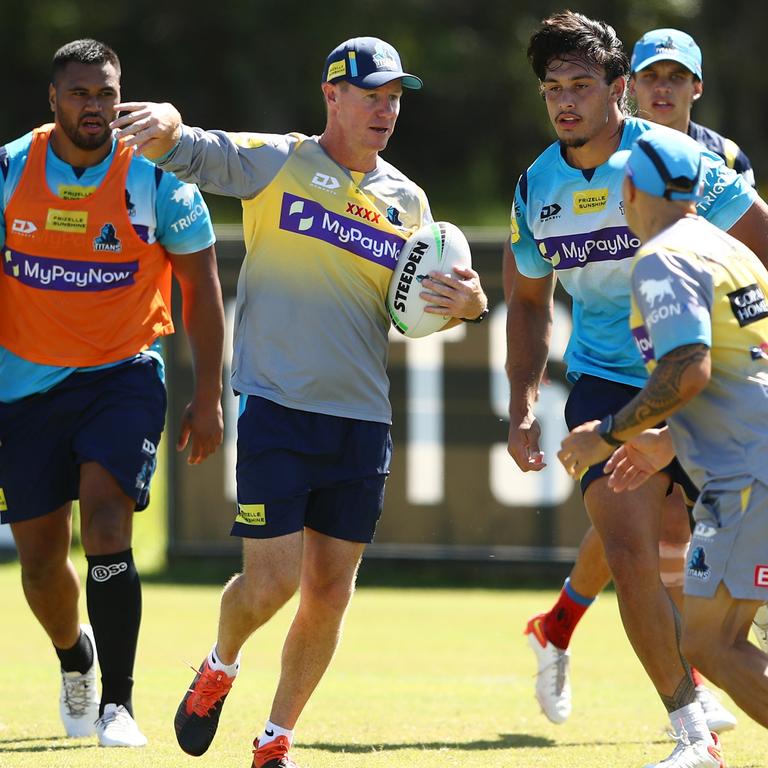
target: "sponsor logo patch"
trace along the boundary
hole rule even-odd
[[[661,300],[666,296],[673,300],[675,299],[671,278],[669,277],[662,279],[647,279],[641,282],[639,286],[639,291],[645,300],[651,307],[655,306],[657,300]]]
[[[379,223],[381,214],[356,204],[348,202],[347,205],[346,212],[373,223]]]
[[[81,199],[90,196],[96,191],[97,187],[95,186],[90,186],[70,185],[60,184],[58,187],[58,197],[67,200]]]
[[[698,546],[693,549],[688,565],[687,572],[689,576],[705,581],[709,579],[711,575],[711,568],[706,562],[706,554],[703,546]]]
[[[311,185],[327,191],[332,191],[339,188],[340,184],[337,178],[329,175],[318,172],[316,172],[311,182]]]
[[[608,201],[609,191],[606,187],[602,189],[589,190],[573,193],[573,212],[578,215],[597,212],[605,210]]]
[[[644,365],[655,359],[655,357],[653,345],[647,330],[644,326],[640,326],[632,329],[632,334],[639,352],[640,352]]]
[[[545,259],[551,262],[555,269],[568,269],[584,266],[588,263],[606,261],[616,261],[632,257],[641,244],[639,240],[626,226],[607,228],[588,234],[559,235],[537,240],[540,252]]]
[[[32,256],[7,249],[2,263],[5,274],[18,280],[28,286],[40,289],[70,291],[98,291],[109,290],[134,284],[139,267],[139,261],[115,263],[103,263],[91,261],[75,261]]]
[[[697,212],[703,216],[712,206],[717,199],[732,183],[730,180],[725,178],[725,174],[729,172],[724,163],[719,170],[715,171],[716,175],[714,180],[704,196],[697,204]],[[706,179],[708,182],[713,170],[709,168]]]
[[[236,521],[247,525],[262,526],[266,525],[266,512],[264,504],[240,504],[238,507],[238,514],[236,517]]]
[[[375,52],[373,58],[374,63],[378,69],[388,70],[393,71],[397,69],[395,58],[395,52],[393,48],[385,43],[381,42],[375,45]]]
[[[346,60],[343,59],[338,61],[331,63],[328,70],[327,79],[329,81],[338,77],[346,75]]]
[[[705,523],[700,522],[696,524],[693,532],[693,536],[706,539],[714,537],[716,535],[717,529],[713,526],[709,525]]]
[[[121,241],[117,236],[116,229],[112,223],[107,223],[102,226],[100,234],[93,240],[93,247],[95,251],[121,252],[122,247]]]
[[[561,211],[561,207],[558,203],[554,203],[549,205],[545,205],[541,210],[540,215],[540,220],[543,221],[553,219],[560,216],[559,215]]]
[[[8,509],[6,499],[3,488],[0,488],[0,511],[7,511]]]
[[[386,210],[386,216],[388,221],[395,226],[401,227],[404,224],[400,218],[400,211],[393,206],[389,206]]]
[[[32,234],[37,231],[37,227],[33,222],[19,219],[14,219],[11,226],[11,232],[18,234],[27,235]]]
[[[200,218],[204,217],[206,212],[203,206],[199,203],[197,203],[190,210],[188,214],[180,218],[171,224],[171,228],[175,234],[192,226],[192,224]]]
[[[517,243],[520,239],[520,230],[518,222],[520,211],[517,202],[514,202],[512,210],[510,224],[510,239],[512,244]]]
[[[96,565],[91,568],[91,577],[97,582],[106,582],[111,578],[127,571],[128,567],[127,562],[120,562],[107,565]]]
[[[83,234],[87,231],[88,211],[69,211],[65,210],[49,209],[47,213],[45,229],[49,231],[54,231]]]
[[[768,317],[768,303],[762,290],[758,284],[752,284],[727,294],[730,301],[732,313],[741,327]]]
[[[755,586],[761,587],[768,588],[768,565],[758,565],[755,569]]]
[[[172,200],[177,203],[179,203],[188,208],[191,208],[195,200],[195,195],[196,189],[194,185],[185,183],[175,189],[172,195]]]
[[[404,244],[404,240],[398,235],[387,233],[361,222],[328,210],[315,201],[299,197],[286,192],[283,196],[279,226],[281,230],[317,239],[393,270],[396,265],[398,256]]]

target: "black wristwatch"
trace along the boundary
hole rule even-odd
[[[596,431],[603,441],[612,447],[618,447],[623,445],[624,441],[618,439],[612,435],[614,424],[614,418],[613,414],[609,414],[597,426]]]
[[[490,310],[486,307],[480,314],[477,318],[472,319],[466,318],[461,318],[462,322],[477,324],[483,322],[488,315]]]

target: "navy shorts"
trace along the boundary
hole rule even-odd
[[[601,420],[611,413],[615,414],[634,398],[641,389],[630,385],[612,381],[590,375],[582,374],[572,388],[565,407],[565,418],[569,431],[585,422],[597,419]],[[698,496],[698,490],[675,458],[663,471],[669,476],[671,481],[680,485],[692,505]],[[582,495],[593,481],[604,476],[605,461],[590,467],[580,479]]]
[[[391,460],[392,444],[388,424],[345,418],[288,408],[258,396],[248,396],[238,421],[237,470],[238,511],[231,534],[248,538],[271,538],[297,532],[306,527],[335,538],[366,543],[371,542],[383,507],[384,488]]]
[[[148,502],[150,481],[156,466],[156,453],[164,425],[166,405],[166,390],[158,375],[155,362],[149,356],[140,356],[121,365],[96,371],[74,373],[50,390],[10,403],[0,403],[0,522],[13,523],[46,515],[79,496],[80,464],[96,461],[114,477],[125,494],[136,501],[136,510],[145,508]]]

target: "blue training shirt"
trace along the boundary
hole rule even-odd
[[[511,244],[518,270],[528,278],[544,278],[554,271],[573,301],[573,330],[565,355],[569,380],[574,381],[583,373],[641,388],[648,376],[628,329],[631,299],[630,278],[631,261],[641,243],[626,225],[622,195],[623,171],[613,169],[606,163],[587,171],[570,166],[565,160],[560,143],[556,142],[543,152],[521,177],[517,186],[511,222]],[[723,230],[730,229],[755,201],[756,193],[714,153],[705,150],[705,193],[698,206],[698,213]],[[629,117],[624,120],[619,150],[628,149],[643,132],[660,126],[644,120]]]
[[[207,207],[197,187],[180,181],[171,173],[163,171],[138,154],[132,159],[126,180],[125,203],[136,233],[147,243],[159,242],[170,254],[183,255],[203,250],[215,242],[212,225]],[[37,364],[21,358],[0,345],[0,401],[9,402],[50,389],[78,369]],[[115,146],[114,141],[110,154],[97,165],[83,169],[76,169],[58,158],[49,145],[46,160],[46,177],[51,192],[63,198],[83,197],[93,192],[103,180],[111,164]],[[32,132],[0,148],[0,249],[4,246],[6,233],[5,210],[22,176],[32,139]],[[159,370],[162,377],[162,359],[159,338],[148,352],[160,362]]]

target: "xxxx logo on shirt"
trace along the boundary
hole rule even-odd
[[[287,193],[283,194],[279,229],[317,239],[350,252],[367,260],[384,265],[393,270],[404,242],[402,238],[329,210],[315,201]]]

